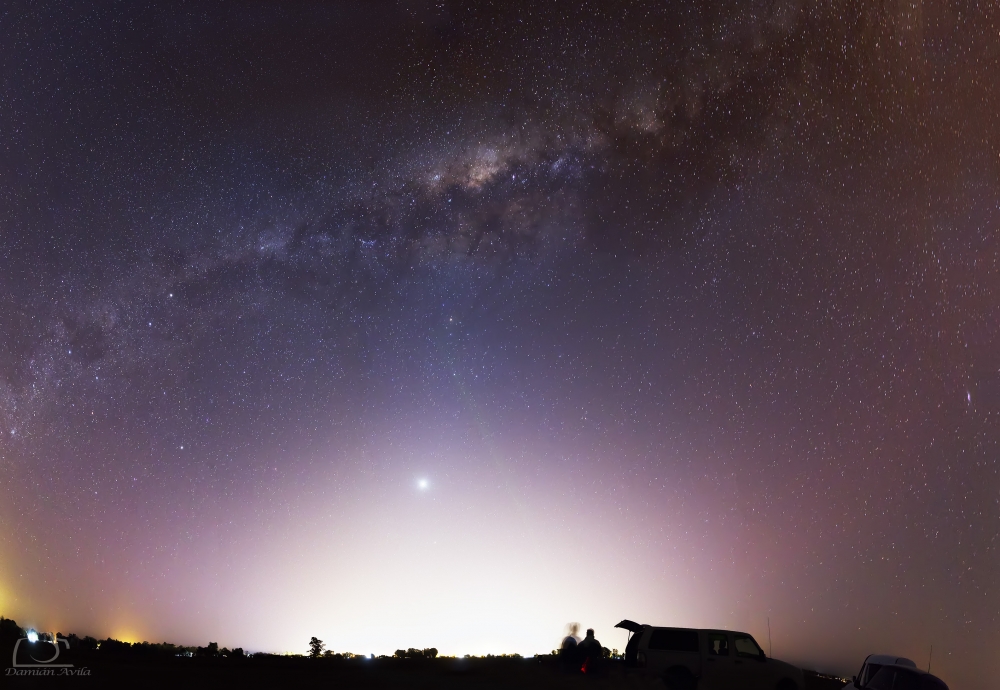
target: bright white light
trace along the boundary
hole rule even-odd
[[[426,490],[429,486],[429,482],[426,478],[422,478],[417,480],[417,485],[420,490]]]
[[[27,633],[27,638],[29,642],[34,643],[38,641],[38,636],[37,632],[33,630],[29,630]]]

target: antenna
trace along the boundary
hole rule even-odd
[[[933,651],[933,645],[930,646],[930,651],[928,663],[927,672],[930,673],[931,664]]]
[[[769,617],[767,617],[768,636],[769,648],[769,652],[768,654],[769,658],[773,658],[771,640],[771,635]]]

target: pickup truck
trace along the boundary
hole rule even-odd
[[[793,665],[767,657],[751,635],[739,631],[659,627],[624,620],[615,626],[632,632],[625,651],[625,665],[651,678],[661,678],[669,690],[727,690],[731,688],[750,690],[802,690],[804,683],[802,671]]]

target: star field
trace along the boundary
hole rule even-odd
[[[765,2],[459,4],[443,2],[16,5],[0,23],[0,614],[42,630],[295,652],[314,634],[335,649],[366,653],[425,646],[456,654],[549,651],[571,619],[595,627],[605,646],[624,648],[611,626],[619,620],[747,630],[763,641],[770,618],[776,658],[850,676],[868,653],[903,653],[922,666],[933,644],[935,671],[953,687],[988,688],[999,678],[1000,582],[997,425],[1000,420],[1000,152],[996,74],[1000,34],[994,9],[963,1]]]

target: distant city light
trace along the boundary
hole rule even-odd
[[[38,635],[36,631],[32,629],[27,632],[27,638],[29,642],[34,643],[38,641]]]

